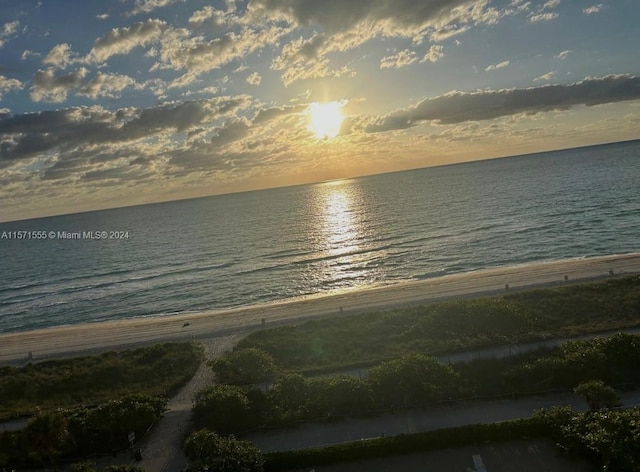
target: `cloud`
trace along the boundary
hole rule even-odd
[[[23,84],[19,80],[15,79],[8,78],[0,74],[0,99],[2,99],[3,94],[10,91],[15,90],[20,90],[23,88]]]
[[[552,79],[556,74],[556,71],[551,71],[547,73],[533,79],[534,82],[543,81],[548,81]]]
[[[205,6],[203,9],[195,11],[191,16],[188,21],[190,24],[197,25],[201,24],[213,18],[216,18],[223,13],[217,10],[210,6]]]
[[[154,10],[160,8],[170,5],[177,2],[183,2],[187,0],[136,0],[135,3],[134,8],[128,12],[127,12],[126,16],[134,16],[143,13],[149,13]]]
[[[8,22],[4,24],[0,30],[0,49],[6,44],[6,42],[14,38],[17,34],[18,30],[20,26],[20,23],[17,19],[16,21]]]
[[[0,117],[0,160],[14,160],[37,156],[43,153],[68,151],[86,146],[123,144],[142,139],[185,131],[213,122],[222,117],[227,116],[246,106],[248,101],[247,97],[218,97],[210,99],[169,103],[144,109],[122,108],[115,111],[108,111],[100,107],[79,107]]]
[[[268,44],[275,44],[286,32],[283,28],[273,26],[258,30],[245,29],[239,33],[231,32],[208,41],[202,37],[191,37],[189,30],[168,30],[162,37],[159,55],[159,61],[153,68],[160,69],[185,70],[185,74],[174,81],[172,87],[181,87],[193,82],[199,74],[219,68],[236,59],[243,58]]]
[[[563,51],[554,56],[555,59],[563,60],[567,58],[573,51],[571,50],[567,50]]]
[[[282,81],[285,87],[296,81],[308,79],[330,77],[355,76],[355,71],[351,70],[348,66],[344,66],[338,69],[333,69],[329,67],[329,59],[324,59],[311,61],[305,65],[303,64],[297,64],[286,69],[281,76]]]
[[[259,85],[261,81],[261,76],[256,72],[251,73],[246,79],[246,82],[250,84],[255,86]]]
[[[56,76],[53,67],[45,70],[38,70],[35,75],[33,80],[33,84],[30,89],[31,99],[36,102],[46,101],[59,103],[65,101],[69,91],[79,88],[88,72],[87,68],[81,68],[68,74]]]
[[[220,93],[220,88],[212,85],[207,87],[199,88],[196,90],[188,90],[182,95],[185,96],[190,96],[198,94],[203,94],[216,95]]]
[[[69,93],[73,92],[79,95],[94,99],[101,97],[114,98],[119,98],[121,91],[129,87],[133,87],[139,90],[144,87],[129,76],[124,75],[98,72],[88,81],[84,81],[89,71],[83,67],[71,73],[56,76],[54,69],[38,70],[34,77],[32,86],[30,90],[32,100],[38,102],[52,102],[59,103],[65,101]]]
[[[33,56],[37,57],[41,56],[41,54],[37,52],[27,49],[22,53],[21,58],[21,60],[24,61],[30,57]]]
[[[400,68],[405,67],[417,61],[416,52],[406,49],[393,55],[382,58],[380,62],[380,69]]]
[[[542,5],[541,10],[550,9],[556,8],[560,4],[560,0],[548,0],[547,2]]]
[[[587,78],[579,82],[566,85],[547,85],[535,88],[517,89],[487,90],[475,92],[451,92],[437,97],[425,99],[415,106],[393,112],[386,116],[363,122],[365,131],[376,132],[410,128],[423,121],[432,121],[444,124],[453,124],[468,121],[479,121],[520,114],[534,114],[556,110],[566,110],[579,105],[591,106],[640,99],[640,76],[622,75],[610,75],[600,78]]]
[[[486,72],[504,68],[510,65],[510,61],[506,60],[496,64],[487,66],[485,69]]]
[[[267,108],[263,108],[258,111],[252,121],[255,124],[261,124],[279,117],[294,114],[301,113],[307,109],[307,105],[290,105],[292,106],[287,106]]]
[[[382,33],[390,36],[401,35],[418,32],[428,27],[438,28],[451,23],[463,23],[475,21],[486,22],[489,2],[485,0],[437,0],[426,2],[419,0],[362,0],[355,2],[333,1],[319,3],[315,0],[253,0],[249,6],[249,10],[264,12],[277,18],[283,18],[301,27],[318,27],[330,34],[352,30],[359,24],[367,23],[375,34]]]
[[[302,37],[284,46],[281,55],[274,60],[272,70],[284,70],[283,79],[286,85],[299,78],[320,77],[321,69],[330,72],[331,68],[325,66],[324,60],[329,53],[351,50],[376,37],[395,37],[412,38],[415,44],[420,44],[427,35],[432,41],[438,41],[467,30],[471,25],[486,24],[495,24],[503,15],[514,14],[510,9],[498,10],[490,6],[490,0],[435,0],[427,2],[420,0],[364,0],[348,2],[335,0],[320,3],[315,0],[252,0],[248,7],[248,18],[261,18],[265,16],[271,21],[283,22],[308,32],[313,31],[312,37]],[[398,62],[389,57],[381,63],[381,68],[404,66],[410,57],[406,56]],[[315,73],[306,75],[302,70],[302,63],[316,61],[313,66]]]
[[[548,12],[546,13],[541,13],[533,15],[529,18],[531,23],[535,22],[550,21],[555,19],[559,17],[559,14],[556,12]]]
[[[200,10],[195,11],[188,20],[189,24],[194,27],[205,28],[205,27],[213,30],[225,26],[230,26],[241,23],[239,17],[235,15],[233,9],[229,9],[226,11],[216,9],[210,6],[206,6]]]
[[[94,99],[101,97],[114,98],[119,98],[122,90],[131,87],[139,90],[143,87],[130,77],[125,75],[97,72],[91,80],[81,86],[77,92],[79,95],[88,97]]]
[[[450,25],[446,25],[436,30],[431,31],[427,34],[432,41],[437,42],[443,41],[457,35],[469,30],[471,28],[468,26]]]
[[[430,62],[434,63],[444,57],[443,46],[439,45],[432,45],[421,61],[422,62]]]
[[[105,61],[113,55],[122,54],[126,54],[138,46],[143,46],[158,41],[163,32],[167,27],[166,23],[157,19],[152,19],[134,24],[129,27],[117,28],[112,29],[108,34],[96,40],[89,54],[86,59],[89,62],[100,63]]]
[[[46,65],[50,65],[62,69],[73,63],[78,61],[78,55],[71,50],[71,46],[66,43],[55,45],[48,54],[44,58],[42,62]]]
[[[590,15],[592,14],[599,13],[603,8],[603,4],[598,4],[587,8],[583,9],[583,13],[586,15]]]
[[[246,119],[228,120],[224,125],[215,129],[212,136],[209,139],[200,141],[195,145],[181,150],[177,152],[172,152],[169,158],[170,164],[179,166],[188,169],[208,169],[212,167],[212,160],[222,157],[225,161],[229,161],[229,155],[221,155],[220,150],[232,142],[240,140],[246,136],[252,124]],[[234,167],[227,164],[227,168]]]

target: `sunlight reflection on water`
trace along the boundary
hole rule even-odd
[[[324,260],[322,264],[316,265],[316,277],[322,280],[325,285],[330,285],[335,288],[341,286],[341,281],[345,281],[345,285],[353,286],[354,280],[358,286],[369,283],[374,276],[374,270],[366,265],[371,256],[362,253],[367,249],[363,244],[367,238],[367,231],[364,223],[367,219],[366,210],[360,203],[361,196],[359,186],[352,180],[341,180],[328,182],[315,187],[314,202],[317,218],[314,222],[317,246],[317,250],[323,254]]]

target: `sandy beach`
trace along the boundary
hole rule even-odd
[[[349,315],[357,312],[378,310],[455,298],[500,294],[522,289],[558,285],[640,273],[640,253],[567,260],[498,268],[409,282],[390,286],[362,289],[265,305],[170,316],[142,318],[110,322],[74,325],[0,335],[0,364],[25,362],[31,353],[33,360],[113,349],[121,349],[159,341],[198,340],[224,337],[249,332],[262,326],[270,326],[299,322],[312,317]]]

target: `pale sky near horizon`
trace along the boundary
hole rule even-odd
[[[0,221],[302,183],[609,142],[640,138],[640,3],[636,0],[351,0],[114,0],[0,1]],[[318,139],[308,127],[311,103],[339,102],[344,119],[337,136]]]

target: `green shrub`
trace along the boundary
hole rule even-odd
[[[194,420],[198,427],[206,427],[219,433],[237,433],[242,432],[254,426],[254,416],[245,390],[237,386],[223,385],[215,385],[199,391],[196,395],[193,411]]]
[[[559,388],[572,389],[582,382],[593,379],[597,379],[612,385],[623,383],[634,385],[640,384],[640,372],[637,368],[640,363],[640,336],[620,333],[612,336],[583,341],[566,342],[558,350],[551,354],[513,368],[506,375],[510,383],[517,388],[527,387],[536,389]]]
[[[84,407],[66,410],[42,411],[32,418],[24,430],[0,433],[0,467],[6,467],[12,464],[23,464],[27,466],[53,466],[62,459],[87,456],[93,454],[110,453],[116,450],[122,450],[128,447],[128,433],[132,431],[140,438],[146,431],[164,412],[167,399],[142,396],[130,396],[117,400],[113,400],[91,407]]]
[[[441,364],[437,359],[419,354],[414,354],[384,362],[377,366],[370,369],[367,375],[367,380],[377,401],[384,406],[398,406],[423,405],[452,397],[457,393],[459,382],[459,376],[452,367]]]
[[[226,353],[222,356],[209,362],[209,365],[216,375],[216,379],[220,383],[235,385],[249,385],[256,384],[272,380],[276,372],[276,366],[272,356],[261,350],[256,348],[247,348],[233,351]]]
[[[623,472],[640,470],[640,419],[640,409],[609,410],[584,413],[578,413],[566,407],[539,412],[536,417],[544,422],[549,429],[552,436],[565,451],[585,457],[591,462],[602,467],[602,470]]]
[[[254,445],[247,441],[239,441],[232,436],[224,437],[208,430],[203,429],[190,435],[185,442],[184,451],[191,463],[192,468],[197,471],[206,470],[215,470],[221,472],[262,472],[264,461],[262,454]]]
[[[0,367],[0,417],[10,415],[17,411],[25,413],[33,412],[38,408],[67,408],[83,404],[88,405],[132,394],[143,394],[153,396],[170,394],[190,379],[195,373],[203,356],[203,349],[196,344],[186,343],[166,343],[153,346],[119,352],[109,352],[100,355],[48,361],[28,365],[20,368],[12,367]]]

